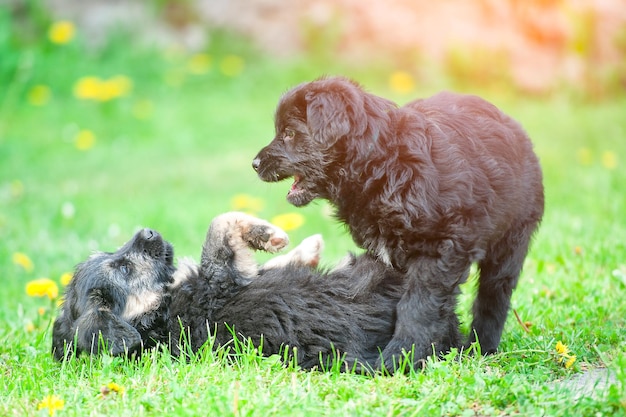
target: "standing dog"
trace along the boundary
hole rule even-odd
[[[105,351],[114,355],[138,354],[159,343],[169,345],[174,354],[180,353],[181,348],[196,351],[213,336],[215,346],[230,344],[234,338],[249,339],[267,355],[282,353],[295,357],[302,368],[329,367],[341,361],[344,366],[368,371],[373,369],[381,351],[393,336],[396,306],[405,290],[403,277],[394,270],[370,257],[347,257],[343,264],[329,273],[315,269],[323,242],[320,235],[305,239],[298,247],[259,266],[253,256],[251,249],[275,252],[287,245],[288,237],[282,230],[262,220],[233,211],[214,218],[206,236],[200,265],[184,259],[174,268],[172,246],[153,230],[143,229],[118,251],[110,253],[96,253],[77,266],[74,277],[66,290],[64,303],[53,326],[52,353],[61,361],[76,353],[96,354]]]
[[[414,348],[416,359],[422,359],[433,353],[461,344],[458,319],[455,310],[459,285],[467,279],[471,264],[477,261],[480,271],[478,290],[473,309],[473,322],[469,343],[478,340],[484,353],[495,352],[499,344],[510,303],[531,239],[543,215],[544,201],[541,169],[530,140],[519,124],[489,103],[475,96],[443,93],[399,107],[390,101],[365,92],[359,85],[343,77],[321,79],[295,87],[280,98],[275,117],[276,137],[253,159],[253,166],[262,180],[271,182],[293,177],[294,181],[286,197],[294,206],[303,206],[317,198],[328,199],[336,208],[336,217],[347,225],[355,242],[372,256],[406,274],[409,285],[397,307],[397,320],[394,336],[383,352],[384,364],[389,370],[402,351]]]

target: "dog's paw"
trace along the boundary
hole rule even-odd
[[[316,267],[319,263],[324,246],[322,235],[316,234],[306,238],[295,248],[288,253],[291,255],[291,262],[307,266]]]
[[[411,368],[418,369],[425,367],[426,359],[432,352],[432,346],[428,347],[421,347],[407,341],[399,340],[394,337],[385,348],[382,353],[376,364],[376,368],[381,371],[390,373],[405,372]]]
[[[283,267],[290,264],[313,267],[318,265],[324,245],[323,239],[321,235],[317,234],[304,239],[296,248],[283,255],[275,257],[266,262],[263,267],[265,269]]]
[[[228,212],[216,217],[212,222],[208,232],[205,244],[208,247],[218,247],[223,241],[236,253],[240,253],[244,250],[249,249],[261,250],[271,252],[276,252],[288,245],[289,241],[288,235],[281,229],[266,221],[244,213],[238,212]]]
[[[249,243],[252,248],[269,252],[274,253],[279,251],[289,244],[288,234],[281,229],[264,221],[259,219],[254,219],[257,221],[245,227],[242,233],[243,239]]]

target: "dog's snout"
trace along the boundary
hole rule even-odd
[[[259,171],[258,170],[260,166],[260,158],[256,157],[252,162],[252,166],[255,171]]]
[[[146,240],[148,241],[154,239],[158,234],[157,232],[153,230],[148,228],[144,228],[141,232],[141,237]]]

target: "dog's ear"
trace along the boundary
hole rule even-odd
[[[310,84],[311,88],[306,92],[305,97],[307,105],[306,112],[307,122],[314,140],[319,143],[328,146],[332,146],[340,139],[348,135],[361,136],[366,129],[368,123],[363,101],[364,92],[359,87],[347,80],[339,79],[330,79],[328,80],[320,80]]]
[[[331,146],[342,137],[346,136],[350,130],[350,121],[347,114],[347,109],[340,95],[328,92],[309,92],[306,94],[307,106],[307,123],[310,129],[313,139],[320,144]]]
[[[92,306],[81,315],[76,321],[76,343],[78,351],[85,351],[91,354],[98,354],[104,351],[114,356],[128,354],[141,351],[142,343],[141,337],[138,331],[128,323],[124,321],[106,308]]]
[[[113,355],[121,355],[139,351],[142,346],[141,336],[137,330],[121,318],[121,310],[124,305],[124,295],[110,287],[97,287],[86,290],[82,296],[77,295],[82,292],[76,289],[73,281],[68,289],[62,309],[53,326],[53,333],[52,354],[58,361],[69,357],[74,353],[86,352],[90,354],[97,354],[105,351]]]
[[[54,358],[60,361],[71,356],[74,337],[73,322],[69,316],[69,315],[64,306],[59,315],[55,320],[53,325],[52,344],[52,353]]]
[[[104,347],[111,355],[120,355],[137,351],[141,348],[142,342],[139,332],[121,317],[126,301],[126,296],[120,287],[106,285],[93,288],[88,291],[86,304],[83,308],[83,312],[76,320],[77,335],[76,339],[77,347],[93,354],[98,354]]]

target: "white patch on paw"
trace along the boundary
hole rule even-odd
[[[268,252],[274,253],[279,251],[289,244],[289,238],[286,232],[279,228],[275,226],[269,226],[267,231],[270,236],[269,240],[263,245],[264,250]]]
[[[316,266],[319,262],[324,246],[324,242],[321,234],[317,234],[306,238],[294,249],[295,250],[301,264],[312,266]]]

